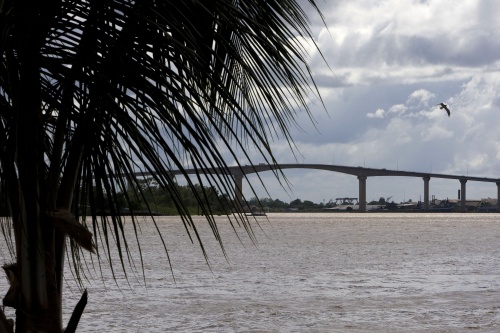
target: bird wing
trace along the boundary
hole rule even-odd
[[[450,111],[447,106],[447,105],[443,103],[436,104],[441,107],[439,108],[441,109],[445,109],[449,117],[450,115]]]
[[[448,115],[449,117],[450,115],[450,111],[447,106],[443,106],[443,107],[446,111]]]

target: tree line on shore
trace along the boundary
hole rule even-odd
[[[161,186],[151,177],[137,180],[135,184],[131,183],[125,191],[116,193],[115,203],[119,213],[123,215],[133,214],[138,215],[153,213],[159,215],[179,215],[176,203],[170,191]],[[177,185],[177,190],[185,206],[191,215],[201,215],[199,198],[212,209],[213,214],[219,215],[232,213],[227,207],[233,207],[233,198],[225,193],[221,194],[217,187],[202,186],[197,184],[195,192],[188,186]],[[267,197],[253,197],[243,202],[243,207],[251,211],[251,207],[258,211],[276,212],[293,211],[319,211],[337,206],[333,199],[317,203],[310,200],[294,199],[288,202]],[[382,197],[377,201],[370,201],[368,205],[384,205],[386,209],[391,210],[397,209],[397,205],[394,201],[388,202]],[[112,213],[106,197],[98,204],[97,209],[102,212]],[[0,204],[0,216],[11,216],[8,207]],[[0,197],[4,194],[0,193]]]
[[[177,215],[176,203],[171,194],[168,190],[163,188],[152,178],[145,178],[143,179],[138,179],[136,184],[130,184],[126,192],[119,192],[117,195],[118,207],[122,214],[140,214],[150,210],[156,214],[165,215]],[[227,210],[228,204],[234,201],[228,194],[221,194],[217,188],[198,185],[195,185],[196,192],[187,186],[178,185],[177,187],[184,204],[188,209],[190,214],[195,215],[200,214],[199,205],[197,196],[210,206],[214,214],[227,214],[232,212]],[[277,212],[289,210],[312,211],[332,207],[336,204],[334,201],[315,203],[309,200],[294,199],[289,202],[285,202],[279,199],[263,198],[252,197],[243,202],[243,207],[256,207],[263,210]],[[101,208],[106,211],[105,203]]]
[[[129,186],[127,192],[121,192],[117,194],[118,206],[123,214],[140,214],[150,210],[156,214],[165,215],[177,215],[176,203],[169,191],[161,187],[155,182],[153,178],[138,179],[136,184]],[[197,191],[194,192],[187,186],[178,185],[177,188],[184,203],[191,215],[199,215],[200,211],[197,196],[210,206],[214,214],[227,214],[232,212],[227,210],[234,199],[227,194],[221,194],[217,188],[195,185]],[[332,199],[318,203],[308,200],[304,200],[297,198],[287,202],[277,199],[266,197],[259,198],[253,197],[243,202],[243,207],[251,207],[269,212],[298,211],[317,211],[334,207],[337,203]],[[393,202],[387,202],[382,196],[378,201],[374,201],[367,203],[373,205],[382,204],[388,209],[396,209],[397,205]],[[102,209],[107,209],[104,205]]]
[[[272,212],[276,212],[292,210],[305,211],[319,211],[330,208],[334,207],[338,204],[332,198],[327,202],[324,201],[319,203],[316,203],[309,200],[302,200],[298,198],[290,201],[289,203],[284,202],[279,199],[263,198],[259,198],[253,197],[248,201],[248,205],[251,206],[261,207],[265,210]],[[372,201],[367,204],[370,205],[383,205],[386,209],[391,210],[397,209],[397,205],[394,201],[388,202],[382,197],[377,201]]]

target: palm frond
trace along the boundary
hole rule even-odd
[[[134,1],[120,0],[99,0],[75,1],[61,0],[52,14],[44,9],[44,23],[39,36],[40,131],[43,141],[36,148],[44,162],[38,181],[48,194],[42,206],[52,209],[63,207],[70,210],[84,224],[86,215],[90,215],[97,258],[108,259],[112,268],[110,241],[116,244],[120,266],[124,269],[130,259],[128,239],[125,234],[117,194],[126,192],[132,184],[138,185],[138,174],[149,175],[170,194],[192,240],[203,242],[176,186],[173,170],[186,170],[185,160],[197,173],[195,182],[185,171],[182,176],[191,188],[214,234],[224,249],[206,192],[195,190],[196,183],[217,189],[234,197],[234,187],[224,149],[238,162],[237,155],[254,146],[265,161],[276,164],[271,148],[271,141],[283,138],[293,147],[290,131],[299,112],[310,112],[305,98],[310,94],[317,94],[299,37],[311,37],[305,13],[295,0]],[[17,27],[7,20],[2,23],[0,41],[2,60],[0,71],[0,145],[12,146],[12,130],[16,120],[18,63],[22,60],[10,31]],[[7,179],[14,169],[14,150],[9,148],[0,153],[1,179]],[[228,215],[230,223],[242,224],[251,235],[253,230],[243,214]],[[226,212],[239,212],[240,203],[232,201],[233,207]],[[0,9],[0,15],[9,18],[8,5]],[[216,168],[225,172],[209,175],[204,171]],[[4,189],[13,194],[17,186],[13,183]],[[138,228],[136,219],[132,217],[133,228]],[[132,195],[143,197],[141,190]],[[277,168],[276,177],[284,176]],[[135,243],[141,244],[136,233]],[[316,9],[315,1],[308,1]]]

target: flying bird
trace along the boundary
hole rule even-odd
[[[436,105],[440,106],[440,109],[445,109],[449,117],[450,117],[450,111],[447,105],[443,103],[441,103]]]

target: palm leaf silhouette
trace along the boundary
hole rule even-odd
[[[266,162],[276,164],[269,144],[282,137],[294,146],[289,130],[299,110],[309,111],[305,96],[317,93],[305,60],[306,53],[296,37],[309,35],[307,16],[295,0],[133,1],[119,0],[57,1],[39,2],[35,1],[5,0],[0,5],[0,48],[2,59],[0,70],[0,179],[2,198],[11,215],[2,222],[2,231],[15,261],[12,271],[20,286],[11,305],[18,310],[16,331],[62,331],[61,298],[66,236],[69,236],[76,277],[80,277],[82,248],[95,252],[99,263],[107,261],[113,271],[116,264],[111,258],[111,242],[115,243],[121,267],[126,273],[130,259],[129,246],[118,204],[118,196],[134,185],[136,196],[145,196],[139,186],[139,175],[151,175],[158,184],[169,192],[190,236],[203,244],[172,174],[173,170],[196,169],[196,182],[185,171],[182,176],[190,187],[215,236],[223,247],[205,190],[195,191],[198,185],[214,187],[233,198],[234,187],[224,150],[238,162],[237,155],[254,146]],[[251,234],[251,227],[243,214],[236,214],[229,219],[240,224]],[[228,199],[226,213],[238,212],[241,204]],[[206,175],[207,168],[218,168],[227,172],[214,175]],[[313,0],[308,3],[318,10]],[[133,242],[141,243],[137,235]]]

